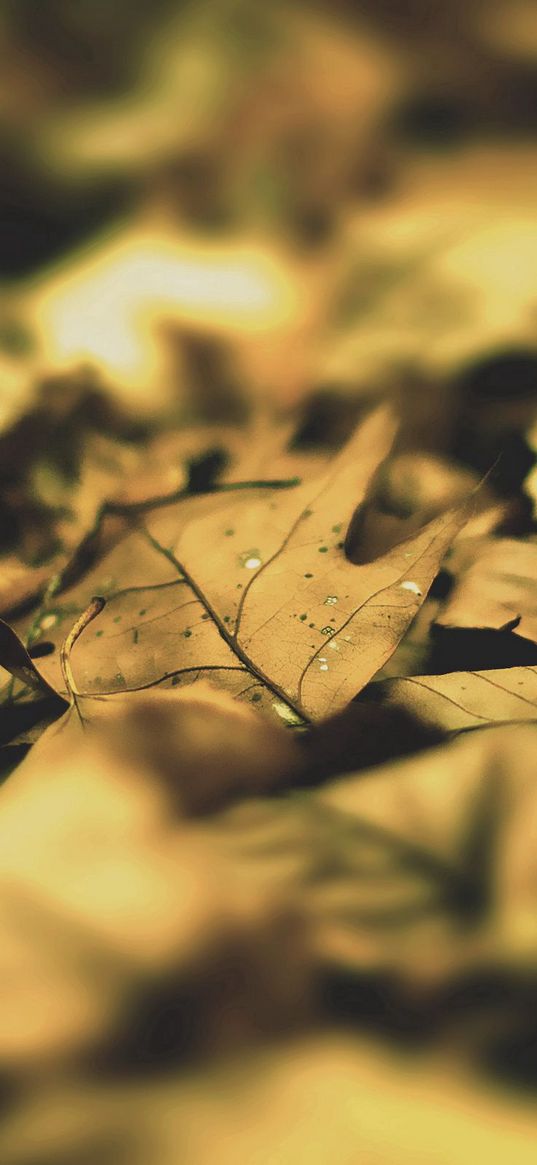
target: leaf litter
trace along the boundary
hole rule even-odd
[[[358,501],[390,446],[395,424],[382,408],[361,425],[319,480],[281,490],[248,488],[214,496],[193,497],[146,513],[79,587],[67,589],[59,607],[42,609],[40,625],[53,641],[66,627],[65,600],[71,613],[87,606],[93,592],[105,590],[106,609],[73,653],[79,695],[98,695],[159,684],[193,680],[205,673],[219,686],[264,705],[269,698],[277,715],[306,722],[341,709],[370,679],[392,653],[421,606],[446,551],[467,517],[466,505],[441,515],[369,565],[355,566],[344,555],[344,536]],[[38,669],[51,686],[59,686],[57,653],[41,660]],[[124,578],[128,569],[131,585],[115,590],[114,580]]]
[[[388,25],[379,6],[365,3],[363,28],[348,6],[268,6],[253,17],[246,3],[199,4],[167,17],[168,5],[111,7],[103,37],[91,4],[71,21],[63,0],[54,6],[44,57],[38,44],[44,26],[10,10],[3,24],[8,51],[0,85],[17,132],[4,145],[8,209],[0,327],[2,498],[0,581],[2,672],[0,826],[0,1055],[4,1105],[0,1155],[5,1165],[271,1162],[376,1160],[386,1165],[534,1160],[536,1059],[534,690],[533,575],[535,471],[534,185],[528,112],[534,107],[530,8],[451,4],[427,27],[410,4]],[[360,425],[346,452],[336,453],[367,408],[394,395],[401,423],[392,448],[389,419]],[[128,100],[102,94],[119,62]],[[110,180],[100,235],[92,217]],[[45,267],[33,251],[47,221]],[[12,207],[23,211],[22,237],[12,231]]]
[[[143,1015],[173,1006],[170,1059],[237,1055],[282,1029],[286,1057],[302,1031],[325,1032],[343,1020],[396,1045],[407,1028],[421,1048],[449,1049],[475,1082],[480,1067],[517,1078],[528,1072],[524,1038],[535,1004],[531,834],[536,803],[525,759],[535,745],[536,675],[533,666],[399,675],[397,667],[434,659],[434,635],[457,592],[438,597],[439,571],[456,573],[461,584],[488,552],[500,562],[504,543],[492,534],[506,510],[475,492],[475,475],[446,475],[445,505],[375,527],[375,490],[397,438],[396,412],[384,406],[366,414],[339,453],[294,457],[282,448],[292,429],[266,430],[267,447],[252,456],[240,438],[230,466],[202,461],[168,491],[149,477],[99,505],[88,533],[41,577],[42,602],[0,629],[1,662],[7,674],[4,710],[12,719],[0,816],[3,840],[0,879],[4,965],[16,969],[17,986],[4,996],[0,1061],[20,1075],[87,1061],[98,1047],[110,1065],[155,1055]],[[496,985],[490,1004],[475,1003],[475,982]],[[227,974],[230,959],[250,984],[247,993]],[[529,572],[524,570],[525,615],[531,617]],[[192,1000],[188,1040],[181,991]],[[522,543],[512,540],[513,554],[528,562]],[[480,608],[476,586],[466,612]],[[231,1037],[221,1014],[234,1014]],[[88,1102],[83,1078],[74,1086]]]

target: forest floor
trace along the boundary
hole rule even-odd
[[[0,1005],[1,1161],[7,1165],[217,1165],[436,1161],[443,1165],[534,1160],[537,1065],[537,520],[536,180],[530,8],[450,2],[434,30],[422,21],[420,4],[363,6],[275,5],[255,18],[246,2],[134,12],[125,40],[125,77],[112,64],[125,31],[123,4],[100,21],[58,0],[47,28],[12,10],[0,27],[8,54],[0,86],[9,114],[0,142],[3,167],[0,292]]]

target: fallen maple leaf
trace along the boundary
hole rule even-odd
[[[316,719],[344,707],[389,658],[419,609],[450,542],[466,520],[468,506],[460,506],[436,518],[413,536],[368,565],[354,566],[344,555],[344,538],[355,507],[391,443],[395,421],[381,408],[365,421],[319,479],[293,488],[275,490],[228,484],[226,493],[188,499],[150,511],[81,584],[41,611],[37,621],[49,640],[59,643],[67,623],[78,617],[96,592],[109,599],[97,626],[86,633],[73,653],[78,693],[96,695],[165,683],[191,682],[204,674],[237,696],[267,706],[290,723]],[[62,688],[57,652],[39,661],[39,670],[51,685]]]

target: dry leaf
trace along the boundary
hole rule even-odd
[[[251,787],[266,788],[296,767],[295,744],[288,734],[217,693],[201,691],[154,693],[106,702],[101,722],[83,731],[73,708],[45,733],[0,792],[0,977],[0,1063],[11,1070],[71,1056],[120,1030],[141,991],[154,991],[172,975],[180,993],[188,982],[199,995],[198,1009],[210,1009],[219,967],[225,980],[225,966],[234,949],[254,980],[247,1000],[230,979],[227,1005],[232,1034],[251,1033],[256,1022],[249,1018],[257,983],[269,1015],[271,997],[274,1003],[270,1025],[279,1023],[278,1015],[299,1016],[306,1001],[308,980],[299,925],[290,923],[293,908],[281,905],[275,896],[239,884],[235,876],[200,839],[184,830],[183,809],[198,810]],[[207,1026],[208,1015],[199,1015],[195,1038],[226,1041],[226,1004]],[[273,937],[279,959],[286,948],[286,976],[278,976],[275,959],[266,986],[259,986],[273,956]]]
[[[230,809],[203,825],[202,836],[212,836],[220,851],[243,868],[249,881],[279,888],[300,901],[313,930],[315,956],[326,968],[375,983],[395,1016],[410,1002],[426,1018],[432,997],[442,998],[449,984],[500,974],[523,983],[534,1000],[537,962],[537,871],[533,841],[537,819],[537,792],[528,760],[537,743],[537,728],[529,726],[491,728],[428,752],[328,784],[317,793],[289,796],[276,804],[261,800]]]
[[[33,691],[42,692],[48,695],[56,695],[55,690],[46,680],[36,667],[34,662],[16,634],[9,625],[0,619],[0,657],[3,668]]]
[[[532,310],[534,299],[533,274],[537,252],[537,233],[533,211],[536,185],[532,143],[519,144],[482,144],[440,157],[434,151],[413,159],[393,197],[349,210],[347,234],[343,243],[346,266],[351,266],[351,288],[356,305],[338,332],[325,336],[319,374],[330,383],[378,383],[396,368],[407,367],[420,371],[430,392],[446,373],[454,374],[469,360],[503,347],[534,345]]]
[[[429,724],[450,731],[486,726],[491,723],[531,720],[537,719],[537,668],[528,666],[481,671],[451,672],[438,675],[428,675],[397,678],[373,685],[369,694],[383,703],[396,705]]]
[[[239,0],[102,5],[2,5],[2,190],[0,310],[0,552],[0,659],[2,692],[0,764],[12,768],[28,743],[35,745],[0,788],[0,1103],[8,1109],[0,1141],[2,1165],[289,1165],[530,1163],[535,1156],[535,1117],[511,1086],[537,1082],[537,788],[531,762],[536,740],[537,666],[533,611],[532,438],[536,396],[535,315],[535,86],[528,2],[450,0],[425,21],[423,3],[258,6]],[[392,420],[372,417],[329,464],[372,402],[394,398],[401,409],[396,455],[386,462]],[[476,1087],[475,1068],[509,1078],[510,1093]],[[467,506],[472,479],[493,467],[487,483]],[[131,426],[109,403],[123,398]]]
[[[534,1165],[536,1118],[529,1102],[516,1101],[467,1078],[461,1080],[429,1058],[418,1063],[330,1030],[259,1050],[239,1062],[234,1058],[157,1078],[147,1072],[141,1080],[112,1079],[100,1084],[84,1079],[55,1080],[37,1097],[29,1095],[5,1123],[0,1145],[4,1165],[50,1165],[51,1161],[93,1165],[180,1165],[234,1165],[242,1163],[293,1165],[306,1159],[310,1165],[356,1165],[356,1161],[386,1165],[415,1165],[418,1160],[440,1165],[473,1165],[477,1159],[500,1165],[507,1159],[518,1165]]]
[[[398,454],[388,459],[377,475],[367,500],[355,510],[346,539],[346,551],[352,562],[361,563],[371,561],[416,532],[428,522],[444,513],[451,507],[460,505],[479,484],[477,475],[470,471],[454,465],[447,459],[414,451]],[[490,508],[492,499],[483,488],[479,496],[479,509]]]
[[[0,558],[0,612],[6,614],[37,600],[46,588],[52,574],[64,564],[63,558],[59,557],[43,566],[31,567],[24,563],[15,555],[9,555]]]
[[[457,575],[456,584],[434,621],[443,628],[465,628],[501,631],[515,631],[516,635],[537,644],[537,601],[535,593],[535,579],[537,571],[537,543],[512,539],[485,540],[460,546],[452,565]]]
[[[47,623],[47,637],[57,641],[95,592],[107,596],[107,608],[73,651],[73,667],[79,692],[102,694],[162,682],[190,682],[202,674],[241,697],[265,705],[290,722],[317,718],[343,707],[389,658],[420,607],[448,546],[467,518],[464,506],[439,517],[375,562],[357,568],[342,553],[346,530],[356,504],[391,442],[392,424],[383,408],[365,422],[319,480],[286,490],[231,489],[220,496],[194,498],[155,511],[90,574],[79,588],[67,592],[60,602],[40,613]],[[40,669],[50,683],[61,686],[57,655],[40,660]]]

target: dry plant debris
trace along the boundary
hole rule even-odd
[[[430,13],[420,0],[254,5],[245,0],[99,4],[5,4],[0,14],[0,727],[0,1153],[1,1165],[311,1165],[528,1163],[535,1161],[537,1061],[537,622],[535,255],[535,17],[530,3],[450,0]]]

